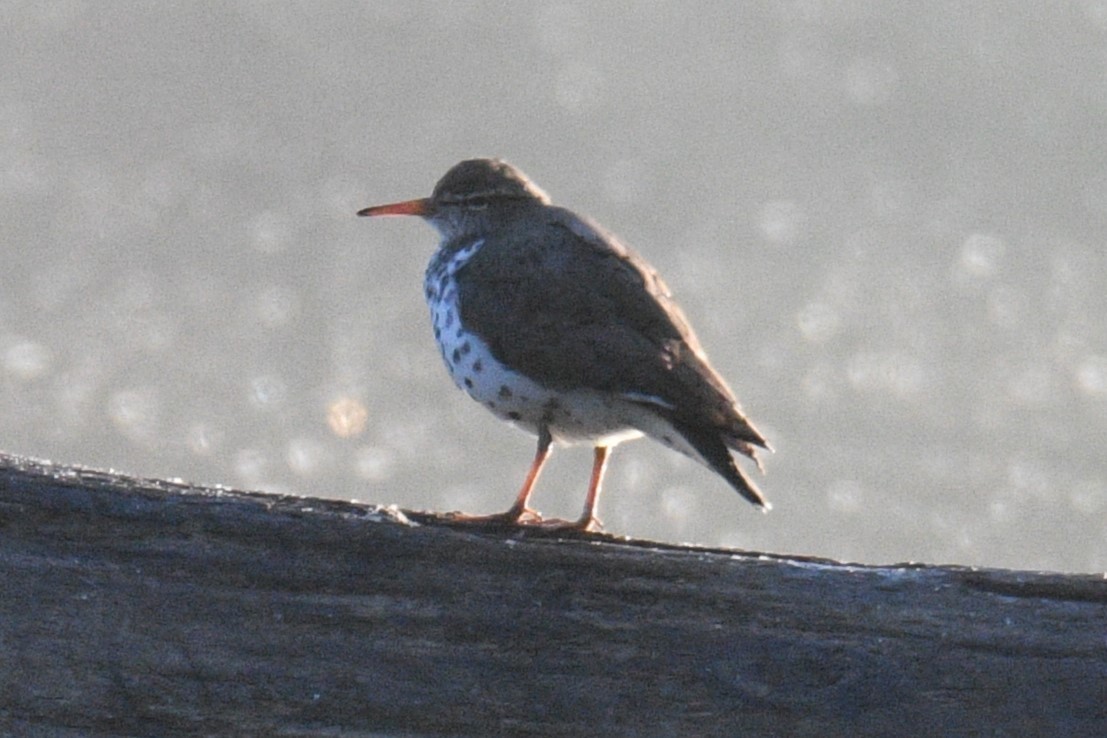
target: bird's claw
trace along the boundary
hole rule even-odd
[[[548,531],[600,532],[604,529],[601,522],[593,516],[587,516],[574,521],[556,518],[542,519],[536,521],[520,523],[529,528],[536,528]]]
[[[485,515],[475,515],[459,512],[453,512],[446,514],[451,522],[476,525],[503,526],[514,526],[542,524],[544,521],[540,512],[530,508],[523,508],[519,511],[513,508],[504,512]]]

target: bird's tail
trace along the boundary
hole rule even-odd
[[[767,511],[772,507],[755,483],[738,466],[730,451],[731,447],[752,459],[761,471],[761,465],[753,445],[741,439],[727,438],[715,428],[696,427],[678,422],[674,424],[675,428],[696,452],[703,463],[721,476],[740,494],[751,503]]]

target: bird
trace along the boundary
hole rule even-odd
[[[610,451],[621,442],[646,436],[690,457],[718,474],[741,496],[764,511],[771,507],[758,487],[737,464],[731,452],[750,458],[763,472],[757,450],[772,448],[743,412],[731,389],[710,363],[696,335],[662,277],[646,260],[593,220],[552,204],[550,197],[517,168],[500,158],[462,160],[443,175],[429,197],[370,207],[357,211],[359,216],[419,216],[436,229],[441,239],[424,274],[424,291],[437,344],[454,383],[498,417],[538,437],[535,456],[510,509],[491,515],[453,514],[462,522],[597,531],[603,528],[596,512]],[[528,502],[554,445],[592,444],[593,464],[582,514],[574,521],[544,519]]]

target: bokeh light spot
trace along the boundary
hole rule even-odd
[[[827,506],[836,513],[851,514],[860,510],[863,502],[864,494],[863,488],[858,482],[851,480],[834,480],[827,489]]]
[[[1107,357],[1098,355],[1092,355],[1085,358],[1078,366],[1075,373],[1075,385],[1082,392],[1097,398],[1107,398]]]
[[[1006,243],[1000,238],[992,234],[975,233],[968,236],[963,243],[956,269],[957,276],[965,280],[985,280],[995,276],[999,268],[999,264],[1006,250]]]
[[[254,406],[263,409],[269,409],[281,406],[287,397],[287,386],[281,378],[273,375],[261,375],[251,379],[249,383],[249,399]]]
[[[267,457],[261,450],[254,448],[244,448],[235,453],[234,462],[235,471],[241,483],[247,486],[257,486],[261,484],[269,464]]]
[[[368,410],[362,402],[353,398],[346,397],[335,400],[327,406],[327,423],[332,433],[341,438],[348,438],[355,437],[363,433],[366,427],[368,418]]]
[[[34,341],[23,339],[16,339],[3,351],[2,364],[5,372],[16,379],[27,381],[39,378],[50,370],[52,359],[50,351],[43,345]]]
[[[308,476],[316,472],[324,463],[326,459],[326,451],[322,443],[313,438],[299,437],[289,441],[286,453],[286,461],[290,470],[301,476]]]
[[[298,296],[294,291],[278,285],[271,285],[264,288],[257,297],[254,308],[259,321],[268,328],[278,328],[287,325],[299,310],[300,301]]]
[[[158,394],[151,388],[122,389],[112,394],[108,401],[107,412],[108,417],[119,431],[130,440],[137,443],[147,444],[156,440],[157,424],[160,404]]]
[[[392,476],[396,462],[395,453],[386,447],[374,446],[366,446],[357,451],[354,461],[354,466],[356,474],[363,479],[377,482],[386,480]]]
[[[812,302],[801,308],[797,315],[797,322],[800,332],[806,340],[818,343],[824,342],[834,337],[839,331],[841,324],[841,318],[838,312],[831,306],[822,302]]]
[[[759,229],[766,240],[775,245],[788,245],[794,243],[801,235],[805,219],[804,213],[796,202],[789,200],[775,200],[762,205],[759,216]]]
[[[223,435],[220,430],[204,423],[195,423],[188,429],[186,441],[188,447],[195,455],[204,456],[210,455],[215,448],[219,446]]]
[[[292,238],[292,228],[285,214],[272,211],[267,211],[260,214],[254,221],[252,225],[252,237],[255,248],[262,253],[271,254],[284,250]]]

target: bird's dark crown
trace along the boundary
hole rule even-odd
[[[431,200],[439,205],[485,205],[492,201],[503,200],[537,200],[545,204],[550,202],[548,195],[533,183],[524,173],[505,161],[498,159],[473,159],[463,161],[455,165],[439,180],[434,189]]]

